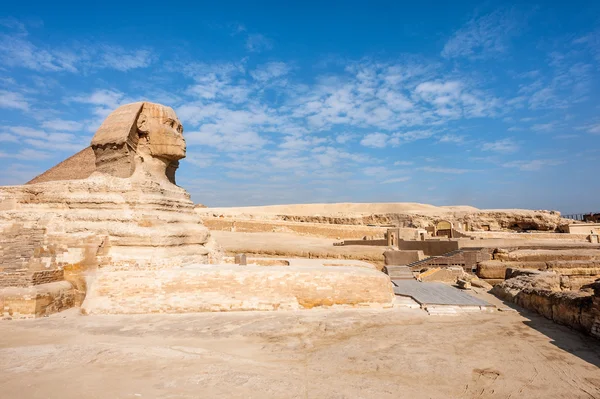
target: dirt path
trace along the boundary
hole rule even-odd
[[[73,312],[36,320],[0,322],[0,397],[5,398],[198,398],[202,397],[255,398],[600,398],[600,343],[534,315],[522,316],[513,312],[454,316],[428,316],[421,310],[395,309],[384,311],[360,310],[230,313],[182,315],[112,316],[80,316]]]

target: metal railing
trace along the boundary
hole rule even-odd
[[[562,215],[563,219],[564,218],[580,221],[599,222],[600,222],[600,212],[591,212],[589,213],[584,213],[572,214]]]

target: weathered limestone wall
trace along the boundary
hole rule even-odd
[[[67,181],[57,184],[52,182],[16,187],[5,187],[0,190],[0,230],[6,238],[1,264],[12,264],[11,268],[45,269],[83,262],[93,266],[122,264],[134,267],[158,266],[178,264],[207,263],[220,256],[209,233],[193,210],[193,204],[184,190],[174,185],[156,185],[144,182],[144,176],[135,176],[129,179],[122,179],[100,174],[84,180]],[[19,263],[14,256],[27,260],[25,265]],[[12,235],[16,238],[10,243]]]
[[[405,265],[421,260],[425,258],[423,251],[419,250],[389,250],[384,252],[385,265]]]
[[[342,266],[328,267],[318,266],[273,266],[195,265],[179,269],[144,271],[113,271],[104,269],[90,275],[90,288],[82,307],[83,311],[91,314],[102,313],[175,313],[221,311],[264,310],[294,310],[325,306],[344,305],[348,306],[391,307],[394,297],[391,283],[387,275],[370,268]]]
[[[600,278],[600,250],[573,249],[565,250],[527,250],[510,251],[500,250],[494,254],[494,260],[478,262],[477,267],[477,276],[486,279],[508,279],[507,270],[527,269],[556,272],[560,277],[560,282],[563,289],[575,290]]]
[[[409,241],[399,240],[398,245],[398,250],[419,250],[423,251],[426,256],[440,256],[446,253],[459,249],[459,245],[458,241],[436,240],[414,241]]]
[[[600,223],[578,223],[574,224],[566,225],[566,229],[570,235],[582,235],[586,237],[590,235],[591,233],[596,234],[600,234]]]
[[[527,309],[532,310],[555,322],[589,334],[600,339],[600,283],[594,283],[594,291],[561,290],[560,276],[552,272],[546,272],[522,270],[517,272],[509,272],[513,277],[495,286],[491,292],[503,300],[509,301]]]
[[[567,261],[575,261],[600,260],[600,247],[585,249],[580,248],[574,249],[520,249],[512,251],[506,251],[495,254],[495,259],[507,261],[552,261],[556,260]]]
[[[39,317],[62,311],[72,307],[76,305],[76,299],[75,292],[71,283],[64,281],[55,282],[26,287],[10,287],[0,288],[0,317],[18,319]]]
[[[490,239],[516,240],[529,241],[547,240],[552,241],[558,240],[559,241],[586,242],[589,234],[575,234],[557,233],[539,232],[521,233],[501,231],[470,231],[466,232],[461,232],[464,237],[489,240]]]
[[[223,218],[202,217],[203,224],[211,230],[226,231],[248,232],[252,233],[257,232],[273,232],[292,233],[300,235],[313,236],[336,239],[359,239],[365,236],[383,238],[388,228],[353,225],[335,225],[311,223],[253,220],[235,220]],[[402,229],[401,233],[408,239],[415,238],[415,229]]]
[[[385,239],[364,239],[362,240],[344,240],[343,243],[335,244],[333,245],[345,245],[343,246],[352,245],[375,246],[387,246],[389,240]]]

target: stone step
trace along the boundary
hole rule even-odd
[[[386,271],[389,276],[391,280],[411,280],[415,278],[411,270],[406,266],[386,266]]]

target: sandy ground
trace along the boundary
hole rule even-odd
[[[429,316],[422,310],[397,308],[389,310],[314,310],[295,312],[262,312],[121,316],[79,316],[75,309],[43,319],[0,322],[0,397],[6,398],[272,398],[600,398],[600,343],[531,313],[502,312],[449,316]]]
[[[281,256],[332,258],[344,258],[370,261],[383,262],[383,253],[388,247],[366,246],[334,246],[333,243],[342,241],[324,238],[303,236],[289,233],[251,233],[220,231],[214,231],[210,233],[227,253],[237,253],[260,254]]]

